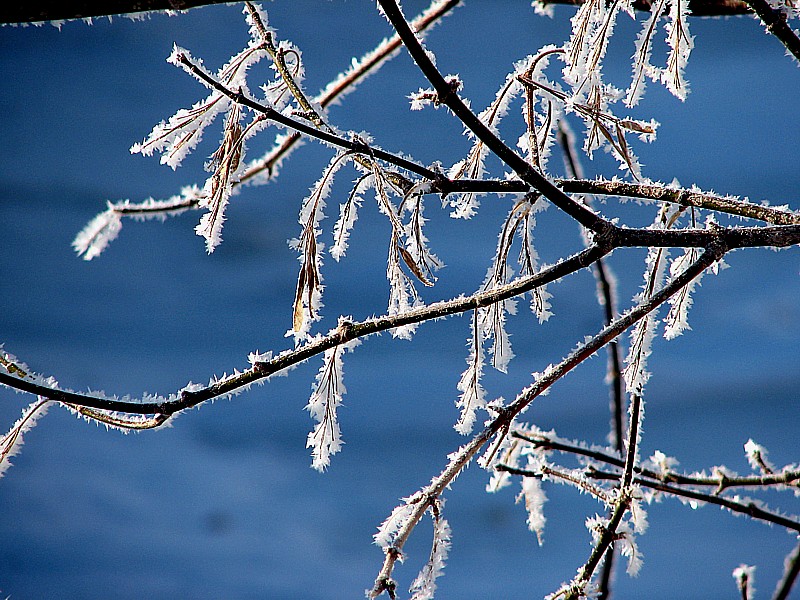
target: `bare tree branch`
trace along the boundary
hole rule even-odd
[[[0,8],[0,23],[28,23],[112,16],[123,14],[131,14],[152,11],[171,11],[186,10],[196,7],[208,5],[227,3],[228,0],[96,0],[72,0],[65,2],[54,0],[35,0],[23,2],[3,2]]]

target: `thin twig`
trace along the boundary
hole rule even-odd
[[[705,486],[715,488],[715,494],[719,494],[726,489],[741,487],[792,486],[797,485],[800,480],[800,470],[794,469],[783,471],[774,474],[736,477],[719,475],[711,477],[691,476],[672,471],[658,472],[637,466],[633,471],[637,474],[668,483],[680,485]],[[590,459],[620,468],[624,468],[624,460],[618,455],[614,455],[561,440],[554,440],[542,435],[531,435],[521,430],[513,430],[510,435],[525,441],[535,447],[586,457]]]
[[[658,491],[698,501],[716,505],[737,513],[746,515],[754,519],[770,522],[800,533],[800,521],[788,518],[782,514],[769,512],[752,502],[738,502],[723,496],[701,492],[687,488],[680,487],[675,484],[670,484],[641,477],[633,477],[633,483]],[[601,479],[610,479],[615,480],[620,478],[620,473],[609,473],[589,468],[586,476]]]
[[[788,518],[781,514],[768,511],[753,503],[740,502],[727,498],[683,487],[678,484],[670,484],[644,477],[633,477],[632,482],[637,485],[649,488],[667,494],[709,504],[713,504],[737,513],[746,515],[754,519],[782,526],[793,531],[800,532],[800,521]],[[615,481],[621,480],[622,476],[619,472],[606,472],[589,467],[585,473],[586,477],[602,480]],[[501,465],[498,470],[525,477],[541,477],[541,473],[530,470],[516,468],[512,469]]]
[[[742,15],[748,14],[751,12],[746,3],[742,0],[690,0],[689,5],[689,15],[696,17],[712,17]],[[541,4],[546,6],[552,4],[561,5],[580,6],[587,0],[538,0]],[[651,0],[635,0],[632,4],[634,9],[649,12],[653,9]]]
[[[606,377],[609,387],[610,402],[609,406],[611,417],[609,437],[617,452],[622,455],[624,438],[623,415],[622,362],[619,341],[615,339],[607,345],[607,373]],[[598,296],[604,315],[604,321],[607,326],[612,322],[617,313],[611,271],[604,260],[598,260],[593,269],[597,284]],[[581,180],[585,177],[576,148],[574,136],[563,120],[558,126],[558,137],[563,154],[567,175],[574,179]],[[610,584],[614,569],[616,553],[612,547],[606,554],[601,573],[598,594],[599,600],[607,600],[610,596]],[[590,203],[590,196],[584,196],[584,202]]]
[[[800,572],[800,545],[799,543],[785,559],[785,569],[783,577],[779,582],[774,594],[772,600],[787,600],[794,584]]]

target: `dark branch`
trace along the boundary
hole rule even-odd
[[[185,10],[200,6],[227,3],[227,0],[91,0],[61,2],[57,0],[37,0],[21,2],[4,2],[0,4],[0,23],[27,23],[111,16],[122,14],[129,14],[150,11]]]
[[[772,8],[766,0],[746,0],[747,4],[755,11],[762,22],[766,27],[768,32],[776,37],[796,59],[800,63],[800,39],[788,24],[786,16],[782,11]]]
[[[517,280],[506,285],[465,298],[460,298],[423,307],[395,316],[384,316],[350,324],[293,351],[283,353],[271,360],[257,363],[250,369],[196,391],[182,391],[178,399],[164,402],[139,402],[101,398],[47,387],[0,371],[0,384],[49,399],[74,405],[133,414],[158,415],[171,415],[209,400],[235,391],[308,359],[338,345],[366,336],[403,326],[461,313],[487,306],[508,299],[557,280],[591,265],[597,260],[611,251],[611,247],[602,247],[595,245],[557,264],[534,275]]]

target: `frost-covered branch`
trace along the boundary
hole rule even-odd
[[[168,399],[134,401],[105,398],[60,389],[14,375],[12,371],[0,372],[0,383],[9,387],[63,403],[106,411],[115,411],[133,414],[170,416],[214,398],[233,393],[339,345],[380,332],[461,313],[491,305],[519,295],[562,278],[589,266],[600,257],[610,252],[612,248],[595,245],[535,274],[513,281],[503,286],[471,295],[418,308],[393,316],[387,315],[358,322],[342,322],[335,330],[324,336],[318,336],[296,348],[265,359],[256,354],[251,368],[212,382],[207,386],[189,385]]]
[[[482,431],[478,433],[465,445],[450,455],[450,460],[447,466],[430,484],[409,498],[407,504],[413,500],[414,508],[406,517],[403,526],[395,537],[392,544],[386,547],[384,562],[369,596],[376,597],[387,591],[392,598],[396,584],[392,578],[392,571],[397,560],[402,558],[403,546],[425,511],[441,494],[492,438],[500,436],[493,447],[498,448],[505,438],[514,419],[544,392],[612,340],[657,308],[712,264],[723,257],[725,250],[718,245],[704,252],[698,260],[658,292],[621,316],[594,336],[587,339],[557,365],[551,365],[542,373],[538,375],[535,382],[520,392],[514,401],[503,407],[495,407],[497,414]],[[607,531],[615,531],[629,505],[624,501],[617,505]],[[600,552],[599,557],[590,559],[587,569],[593,572],[613,538],[613,532],[609,539],[595,546],[595,551]],[[491,452],[489,456],[495,456],[497,452]]]
[[[616,180],[563,179],[555,181],[565,192],[570,193],[615,196],[673,203],[683,206],[693,206],[741,217],[758,220],[777,225],[800,224],[800,212],[790,210],[786,207],[775,207],[763,204],[755,204],[736,197],[707,193],[695,188],[679,188],[667,185],[632,183]]]
[[[767,32],[776,37],[794,57],[796,61],[800,62],[800,38],[787,22],[787,11],[792,11],[789,15],[797,17],[800,13],[800,6],[791,0],[787,1],[782,9],[766,0],[744,0],[757,15],[766,28]]]
[[[94,218],[78,235],[73,244],[77,252],[86,260],[90,260],[100,254],[118,235],[124,218],[143,220],[154,218],[163,219],[181,214],[190,209],[199,209],[203,200],[202,189],[196,186],[187,186],[177,195],[167,200],[148,199],[142,202],[121,201],[108,204],[108,209]],[[401,44],[399,37],[395,35],[382,41],[378,46],[351,64],[345,71],[334,79],[314,99],[297,99],[307,105],[320,107],[323,111],[354,90],[360,82],[378,69],[395,55]],[[240,185],[265,183],[276,176],[282,162],[302,140],[302,135],[296,131],[277,136],[274,147],[262,157],[243,167],[237,179],[231,181],[231,189],[236,190]],[[460,0],[436,0],[412,22],[415,31],[421,35],[437,23],[459,4]],[[472,186],[489,187],[489,191],[502,192],[508,189],[508,181],[478,182],[461,181],[452,186],[440,185],[431,191],[444,194],[468,189]],[[289,69],[284,69],[284,73],[291,75]]]
[[[785,559],[784,566],[784,572],[783,576],[776,587],[772,600],[787,600],[794,584],[800,574],[800,544],[798,544]]]

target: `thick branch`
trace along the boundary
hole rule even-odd
[[[201,6],[225,3],[229,0],[73,0],[65,2],[57,0],[37,0],[21,2],[6,2],[0,3],[0,23],[27,23],[110,16],[151,11],[184,10]]]
[[[766,0],[745,0],[750,7],[755,11],[762,22],[766,27],[768,32],[776,37],[795,58],[798,61],[800,61],[800,39],[788,24],[786,16],[782,11],[772,8]]]

